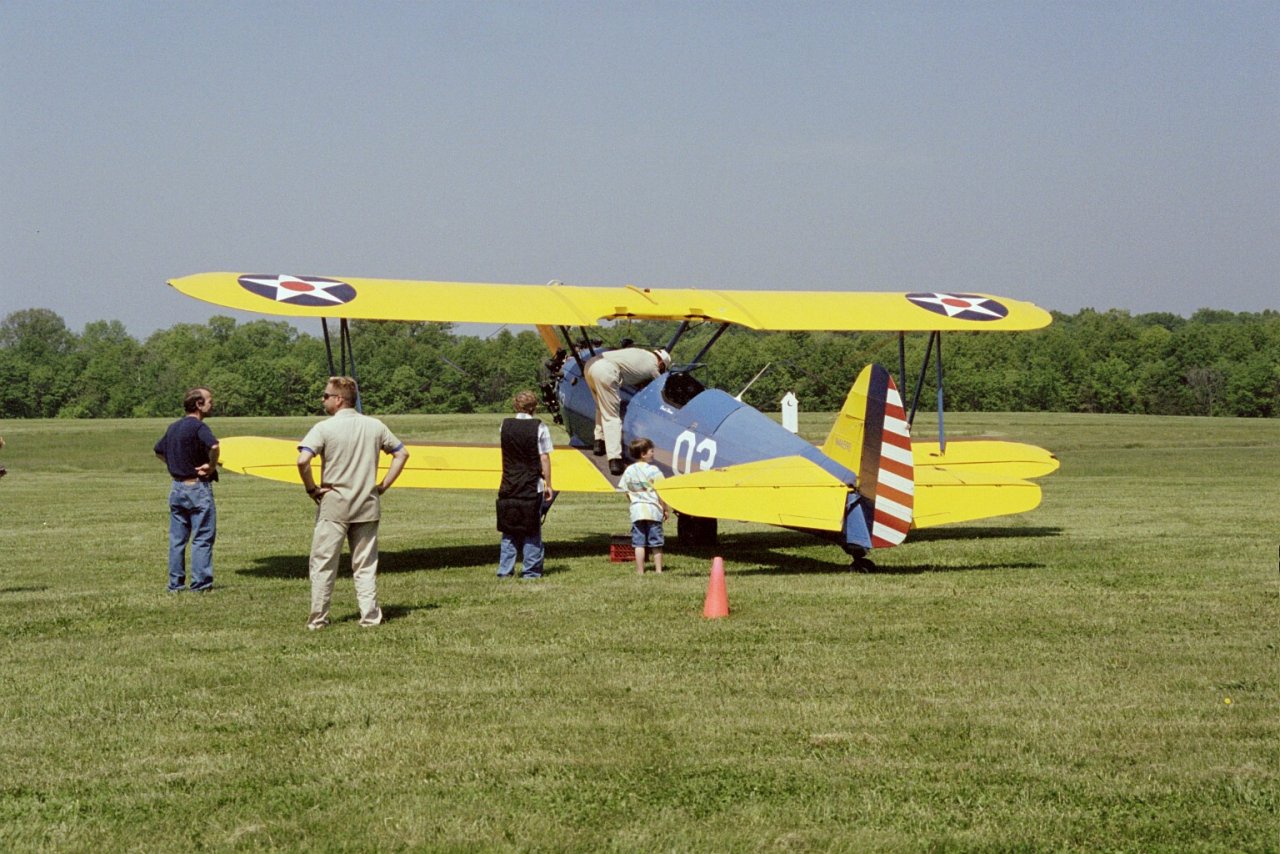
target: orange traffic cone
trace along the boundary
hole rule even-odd
[[[727,617],[729,613],[723,559],[715,556],[712,563],[711,574],[704,604],[703,616],[710,619]]]

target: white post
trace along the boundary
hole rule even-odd
[[[798,433],[798,400],[793,392],[788,391],[781,400],[782,425],[788,430],[793,433]]]

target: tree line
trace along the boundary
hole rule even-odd
[[[1167,313],[1138,314],[1087,309],[1071,315],[1054,312],[1052,326],[1029,333],[959,333],[942,336],[947,408],[962,411],[1041,411],[1280,417],[1280,312],[1242,313],[1204,309],[1187,318]],[[315,415],[328,368],[325,341],[282,321],[258,320],[242,324],[220,315],[203,324],[177,324],[138,341],[117,321],[94,321],[77,334],[49,309],[31,309],[13,312],[0,321],[0,418],[89,418],[166,416],[176,413],[185,389],[201,384],[215,389],[221,416]],[[549,352],[534,332],[502,330],[486,338],[457,333],[450,324],[379,321],[352,321],[353,351],[365,409],[378,413],[450,413],[506,410],[515,390],[538,387]],[[732,328],[717,341],[696,374],[708,385],[722,388],[765,410],[775,410],[782,395],[793,390],[806,410],[837,410],[861,366],[876,360],[898,375],[898,337],[881,333],[761,332]],[[677,328],[672,322],[621,323],[574,332],[615,346],[625,337],[646,345],[663,346]],[[935,391],[934,368],[918,374],[928,344],[925,335],[911,335],[906,342],[908,396],[921,393],[922,407],[931,408]],[[685,335],[673,356],[677,365],[694,360],[715,329],[707,324]]]

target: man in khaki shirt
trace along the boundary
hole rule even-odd
[[[585,379],[594,398],[596,407],[594,438],[594,452],[596,456],[607,455],[610,473],[616,476],[622,474],[625,468],[622,443],[622,421],[620,411],[620,388],[624,385],[634,388],[641,387],[668,370],[671,363],[670,354],[665,350],[649,350],[636,347],[626,347],[622,349],[607,351],[586,363]]]
[[[351,377],[330,377],[321,400],[329,418],[316,424],[301,441],[297,463],[303,485],[318,507],[310,556],[311,608],[307,629],[320,630],[329,624],[330,603],[343,542],[349,540],[354,583],[363,627],[375,626],[383,621],[376,594],[377,544],[381,496],[397,479],[410,455],[402,444],[380,420],[360,414],[355,408],[357,388]],[[383,480],[376,479],[379,450],[393,456]],[[317,455],[322,459],[321,485],[315,483],[310,462]]]

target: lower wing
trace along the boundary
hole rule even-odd
[[[679,512],[695,516],[730,519],[789,527],[833,531],[843,530],[848,486],[813,462],[799,456],[789,456],[670,477],[658,482],[656,488],[663,500]]]
[[[498,446],[429,444],[406,444],[409,459],[394,488],[464,489],[497,490],[501,479],[502,467],[501,452]],[[227,470],[286,483],[300,483],[297,469],[298,441],[250,436],[224,438],[220,440],[220,465]],[[552,452],[552,479],[557,491],[612,493],[616,491],[613,485],[582,451],[568,447],[558,447]],[[386,472],[390,458],[381,457],[378,474]],[[317,457],[312,463],[318,482],[321,461]]]

